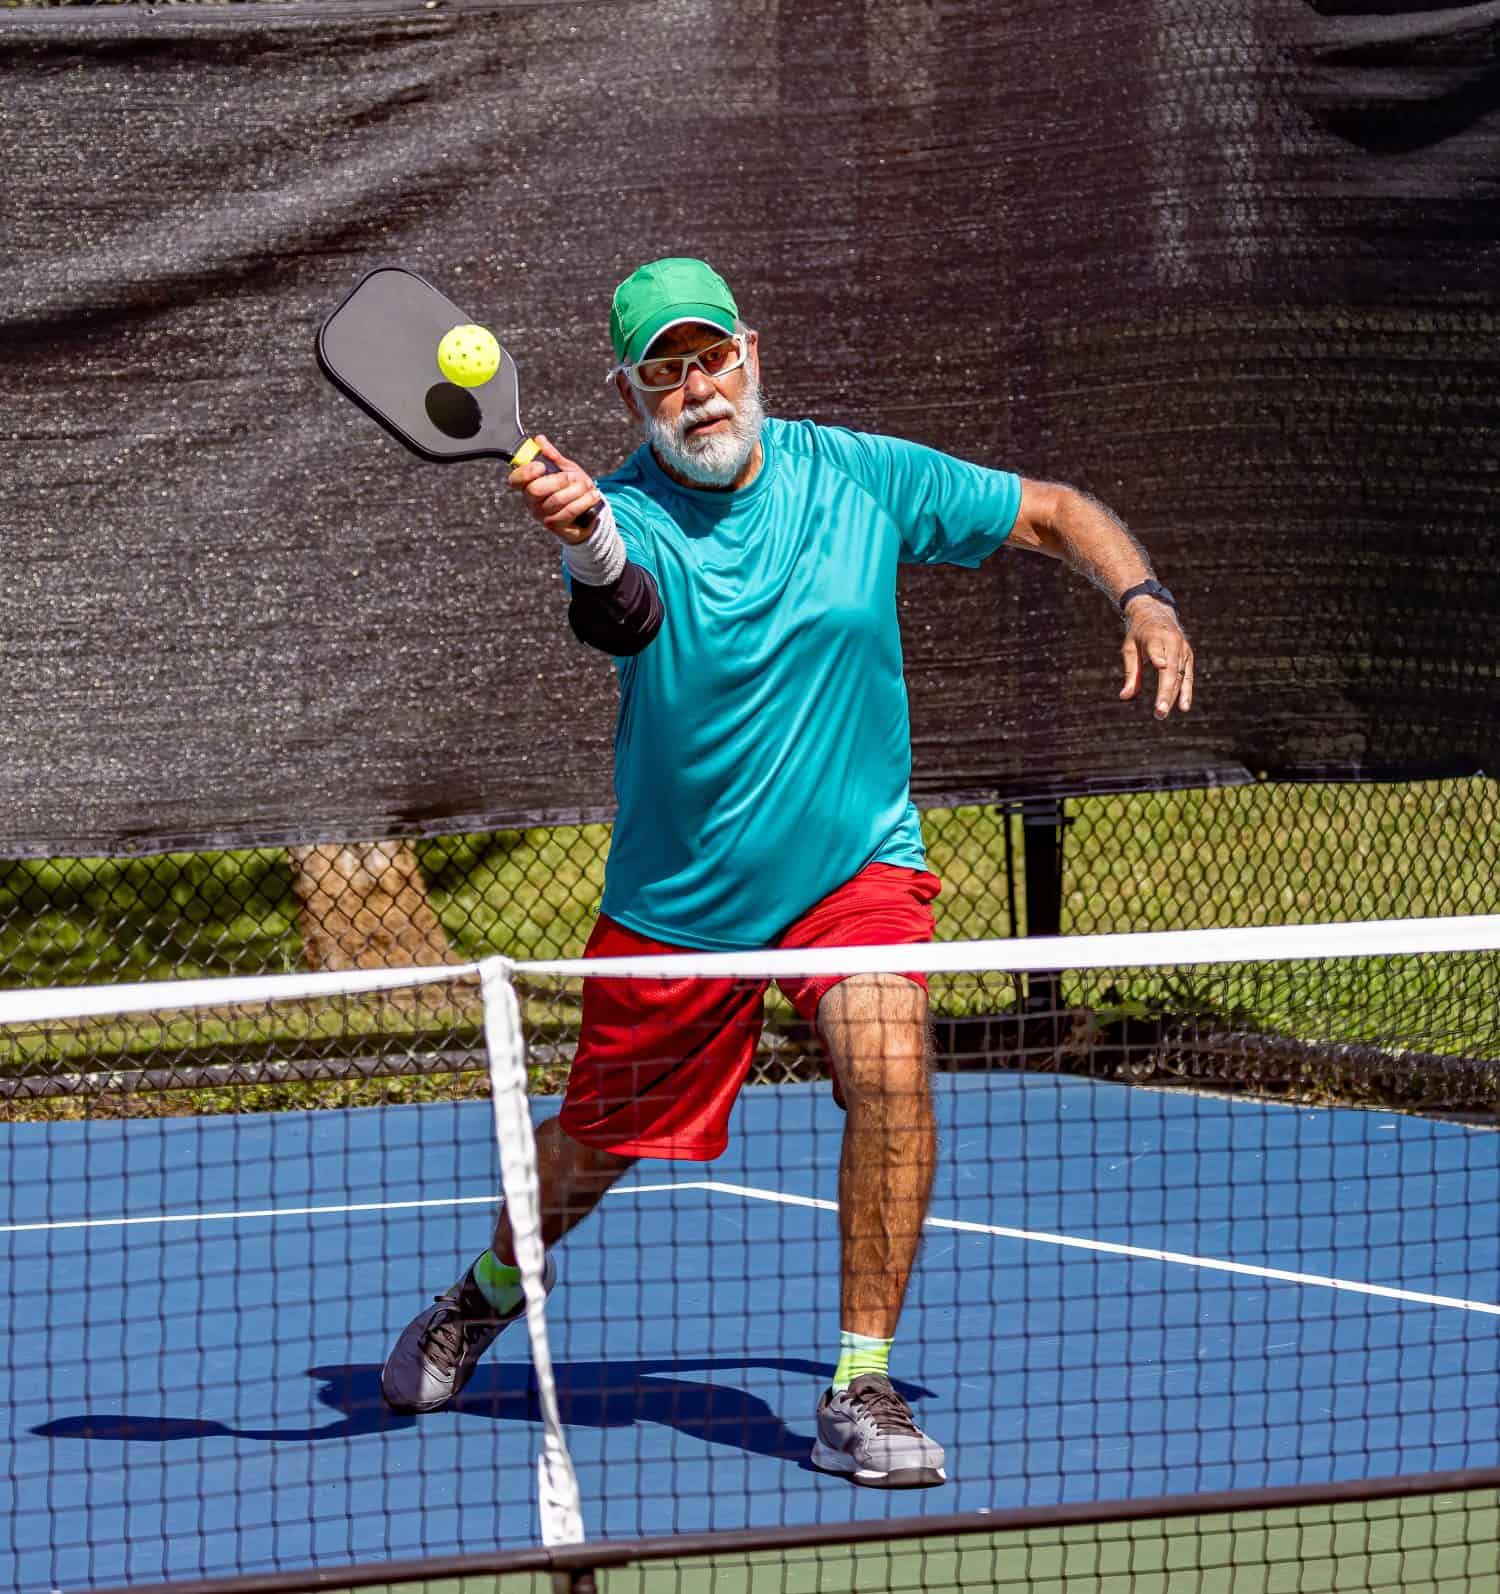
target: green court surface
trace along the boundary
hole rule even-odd
[[[1030,1594],[1375,1594],[1489,1594],[1500,1589],[1500,1489],[1162,1519],[1091,1524],[697,1557],[597,1570],[596,1594],[877,1594],[930,1594],[990,1590]],[[519,1573],[384,1586],[371,1594],[559,1594],[571,1586],[565,1574]]]

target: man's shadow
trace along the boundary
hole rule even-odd
[[[683,1376],[692,1373],[764,1368],[826,1382],[827,1363],[752,1357],[557,1362],[554,1367],[560,1417],[566,1428],[623,1428],[639,1423],[659,1424],[704,1441],[810,1468],[811,1435],[792,1431],[764,1400],[737,1386]],[[421,1419],[392,1412],[380,1397],[378,1364],[323,1365],[307,1370],[319,1382],[318,1399],[340,1418],[322,1426],[237,1427],[215,1421],[95,1411],[52,1421],[31,1430],[43,1437],[153,1444],[218,1437],[302,1444],[410,1429]],[[530,1362],[483,1365],[450,1410],[503,1422],[540,1424],[542,1411]],[[895,1385],[907,1399],[931,1393],[920,1386],[898,1381]]]

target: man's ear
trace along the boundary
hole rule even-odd
[[[642,421],[646,418],[637,400],[634,390],[622,372],[615,372],[615,381],[617,390],[631,416],[638,421]]]

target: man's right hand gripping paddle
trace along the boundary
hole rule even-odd
[[[528,511],[539,524],[565,542],[576,544],[586,541],[594,528],[602,498],[592,479],[582,466],[567,457],[544,435],[538,433],[535,439],[540,453],[526,462],[513,465],[507,484],[522,495]]]

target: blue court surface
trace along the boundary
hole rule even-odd
[[[842,1116],[822,1087],[753,1088],[741,1098],[731,1150],[714,1165],[644,1161],[560,1249],[561,1283],[548,1305],[560,1401],[591,1537],[624,1537],[1272,1485],[1500,1465],[1500,1134],[1387,1113],[1253,1103],[1054,1077],[940,1075],[942,1160],[929,1230],[891,1367],[925,1427],[948,1447],[949,1485],[898,1494],[857,1489],[808,1467],[814,1409],[838,1344],[836,1171]],[[508,1331],[453,1410],[417,1419],[388,1414],[378,1397],[378,1368],[400,1326],[486,1246],[497,1174],[490,1109],[484,1102],[299,1114],[0,1127],[7,1177],[4,1472],[11,1486],[0,1514],[0,1575],[11,1589],[39,1591],[525,1547],[538,1541],[535,1481],[540,1422],[523,1328]]]

